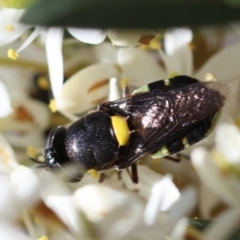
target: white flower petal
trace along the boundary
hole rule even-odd
[[[171,208],[169,214],[169,219],[168,226],[166,226],[167,230],[169,227],[169,229],[181,218],[185,216],[191,212],[196,204],[197,200],[196,190],[194,188],[190,187],[187,187],[189,188],[183,190],[181,193],[181,197]]]
[[[13,190],[11,184],[9,177],[6,175],[0,174],[1,195],[0,202],[0,217],[3,219],[16,219],[19,213],[20,208],[18,208],[18,202]],[[0,230],[0,234],[1,236],[1,232]]]
[[[0,111],[0,118],[3,117],[7,116],[8,115],[12,112],[11,104],[8,92],[4,84],[0,80],[0,100],[1,104]]]
[[[199,210],[204,219],[211,219],[211,215],[212,211],[217,205],[220,201],[219,197],[208,188],[205,184],[201,183],[200,182],[199,197]]]
[[[80,227],[78,214],[71,195],[71,191],[60,181],[54,176],[52,174],[45,171],[40,172],[40,179],[44,187],[42,188],[41,195],[44,202],[48,207],[52,209],[61,220],[68,226],[70,230],[76,233],[82,232],[81,231],[81,227]]]
[[[138,172],[139,184],[134,184],[131,179],[127,171],[122,171],[122,177],[123,181],[126,186],[126,187],[132,191],[137,191],[139,195],[147,199],[151,196],[153,186],[159,182],[163,179],[163,176],[160,174],[152,170],[148,167],[143,165],[138,165],[137,168],[138,168]]]
[[[65,111],[69,113],[80,113],[88,110],[94,107],[98,104],[106,100],[107,100],[109,92],[109,79],[114,77],[119,79],[119,72],[116,66],[113,64],[101,63],[103,64],[98,64],[92,65],[78,72],[71,77],[63,86],[62,92],[60,101],[57,102],[57,108],[60,110]]]
[[[168,74],[175,73],[179,74],[180,75],[187,75],[191,76],[193,73],[193,58],[192,51],[188,45],[184,45],[177,49],[170,55],[165,54],[161,49],[159,50],[160,56],[161,56],[163,60]]]
[[[36,129],[38,130],[32,129],[28,131],[23,133],[24,132],[14,131],[6,131],[3,133],[4,137],[8,140],[10,144],[14,147],[22,149],[26,149],[27,147],[32,146],[41,148],[44,146],[45,140],[46,140],[42,130]]]
[[[164,211],[168,210],[174,202],[178,200],[180,196],[180,194],[178,190],[174,184],[169,176],[164,176],[161,181],[154,185],[152,189],[152,194],[149,199],[147,203],[144,215],[144,219],[146,224],[149,225],[153,225],[156,219],[159,210]]]
[[[183,218],[181,219],[180,219],[169,235],[169,239],[170,240],[185,240],[186,234],[186,229],[188,225],[188,220],[184,218]],[[166,239],[167,240],[168,240],[168,238]]]
[[[236,165],[239,169],[240,167],[240,147],[239,149],[240,143],[240,132],[237,126],[230,124],[224,123],[226,124],[222,124],[217,127],[216,136],[216,146],[219,151],[225,156],[227,161],[231,164]]]
[[[131,46],[138,45],[141,43],[141,39],[142,39],[147,36],[151,36],[153,39],[156,32],[154,31],[148,30],[150,31],[142,30],[121,30],[111,29],[113,30],[108,30],[108,35],[109,39],[113,42],[114,45],[119,46]]]
[[[195,75],[196,79],[204,80],[207,73],[210,73],[214,75],[219,81],[227,83],[230,81],[239,79],[240,71],[239,65],[240,57],[239,53],[240,49],[240,43],[236,43],[236,44],[231,45],[218,52],[211,57],[204,66],[199,69]]]
[[[169,30],[165,32],[164,37],[164,46],[165,50],[168,55],[174,54],[175,51],[180,48],[186,45],[192,41],[192,39],[193,35],[191,30],[187,28],[178,28],[170,30]]]
[[[47,58],[49,69],[50,79],[53,95],[55,99],[58,99],[61,93],[63,82],[63,62],[62,49],[63,29],[59,28],[50,28],[48,31],[46,38],[46,48]]]
[[[23,14],[24,14],[25,10],[21,10],[6,8],[1,8],[0,11],[0,46],[11,42],[15,40],[20,36],[24,33],[23,32],[30,28],[30,26],[24,25],[20,23],[19,22],[20,19]]]
[[[29,26],[23,26],[19,27],[19,28],[12,32],[10,32],[1,36],[0,39],[0,46],[2,46],[10,43],[14,41],[18,38],[26,31],[31,27]]]
[[[165,71],[149,53],[135,48],[121,48],[123,49],[119,49],[117,57],[118,61],[118,63],[123,71],[125,76],[130,79],[130,84],[131,84],[135,86],[143,86],[143,85],[156,80],[163,79],[167,76]]]
[[[10,171],[18,166],[15,155],[12,148],[2,135],[0,135],[0,171],[3,172],[12,172]]]
[[[98,44],[103,42],[106,37],[107,34],[106,31],[99,29],[88,29],[72,28],[68,28],[68,30],[72,36],[79,40],[80,41],[91,44]]]
[[[107,186],[96,184],[90,184],[80,188],[74,193],[73,197],[75,204],[79,210],[83,211],[86,215],[90,221],[97,222],[99,222],[104,216],[109,214],[112,210],[126,201],[126,195],[122,192],[116,190]]]
[[[40,198],[40,185],[41,187],[39,180],[37,176],[31,169],[24,166],[19,166],[12,171],[11,176],[11,182],[13,190],[20,204],[25,207],[29,207],[34,205]]]
[[[234,206],[239,206],[240,197],[238,193],[240,191],[239,186],[239,181],[232,176],[226,176],[223,171],[223,174],[221,171],[214,163],[210,155],[206,150],[202,148],[197,148],[199,149],[194,149],[191,154],[192,163],[193,163],[203,183],[207,185],[208,187],[225,201],[231,205]]]
[[[37,27],[24,42],[21,46],[16,52],[18,53],[20,52],[29,46],[37,37],[44,29],[39,27]]]
[[[25,98],[27,99],[23,99],[21,102],[19,101],[16,106],[14,102],[13,104],[14,112],[8,116],[4,118],[0,118],[0,129],[5,131],[10,130],[11,132],[16,131],[23,131],[26,133],[29,131],[34,131],[34,132],[38,131],[38,132],[48,127],[50,117],[50,113],[47,106],[43,103],[37,100],[36,100],[29,98]]]
[[[0,239],[13,240],[30,240],[32,239],[23,233],[25,232],[20,231],[20,229],[12,224],[2,221],[0,223]]]
[[[117,206],[97,224],[99,224],[99,229],[101,229],[101,232],[104,237],[103,239],[109,240],[114,239],[121,239],[121,236],[125,234],[131,229],[137,225],[137,223],[142,222],[142,214],[144,206],[144,204],[141,199],[134,195],[128,193],[127,196],[125,192],[121,192],[125,195],[126,199],[120,204],[122,205]]]
[[[164,226],[162,226],[158,224],[152,226],[140,225],[140,224],[136,227],[134,228],[129,231],[121,238],[119,239],[124,240],[133,239],[150,240],[165,240],[166,238]]]
[[[111,78],[109,84],[109,95],[108,99],[109,101],[113,101],[118,99],[120,98],[119,87],[118,89],[117,79],[115,78]]]
[[[240,211],[239,206],[238,208],[234,208],[226,211],[216,218],[214,222],[204,231],[203,238],[201,239],[207,240],[211,240],[215,239],[222,240],[229,239],[234,230],[237,226],[237,224],[240,218]]]
[[[113,46],[109,43],[105,42],[104,43],[97,45],[91,47],[92,51],[96,60],[96,62],[111,62],[116,63],[117,61],[117,48]]]
[[[226,94],[226,98],[227,98],[224,106],[223,111],[224,112],[229,115],[232,119],[239,117],[240,111],[239,107],[240,95],[240,82],[238,78],[237,80],[233,81],[226,85],[229,87],[229,92],[230,93]]]

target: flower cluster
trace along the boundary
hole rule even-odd
[[[212,35],[215,29],[203,29],[198,31],[199,37],[188,28],[170,29],[164,32],[140,30],[139,31],[62,28],[45,28],[20,24],[19,20],[24,11],[0,8],[0,97],[1,101],[0,112],[0,184],[1,188],[0,209],[0,239],[38,239],[42,240],[51,239],[169,239],[173,240],[190,239],[226,239],[235,228],[240,215],[239,175],[240,171],[240,153],[239,106],[240,74],[239,61],[240,41],[235,28],[227,30],[221,47]],[[95,108],[101,102],[120,98],[120,83],[126,81],[132,90],[158,79],[165,79],[179,74],[189,75],[202,81],[217,81],[229,86],[230,92],[218,126],[208,138],[188,149],[183,154],[191,157],[193,165],[187,159],[178,164],[163,160],[155,161],[145,158],[138,167],[139,184],[133,184],[127,171],[122,171],[121,180],[114,170],[107,171],[105,181],[100,183],[89,175],[85,176],[81,182],[73,184],[64,182],[60,175],[55,175],[51,172],[35,168],[27,159],[26,149],[34,146],[28,155],[36,157],[43,148],[47,132],[56,125],[69,123]],[[188,217],[199,217],[215,221],[203,232],[188,226]],[[202,43],[209,56],[199,64],[198,60],[205,54],[196,55]],[[204,40],[199,45],[195,38]]]

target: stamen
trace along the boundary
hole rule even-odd
[[[108,99],[109,101],[113,101],[120,98],[119,90],[118,88],[117,79],[115,78],[111,78],[109,82],[109,94]]]
[[[48,240],[48,237],[44,236],[41,237],[36,240]]]
[[[42,28],[36,28],[30,35],[20,48],[16,51],[18,53],[25,49],[28,45],[30,45],[43,30]]]
[[[122,78],[120,82],[122,88],[124,88],[128,85],[129,79],[130,78]]]
[[[7,54],[10,59],[15,60],[19,57],[19,56],[16,51],[12,50],[14,49],[9,49]]]
[[[168,78],[172,78],[178,76],[180,75],[176,72],[172,72],[168,74]]]
[[[91,169],[86,172],[89,174],[91,174],[94,179],[97,179],[99,175],[97,171],[93,169]]]
[[[10,32],[14,31],[15,29],[13,25],[9,25],[9,24],[5,26],[5,29]]]
[[[51,99],[49,105],[48,106],[52,113],[56,112],[57,110],[57,104],[55,99]]]
[[[160,40],[154,39],[150,41],[149,45],[150,49],[155,50],[157,50],[161,48],[161,45],[159,41]]]
[[[45,90],[49,90],[50,89],[50,85],[48,79],[46,77],[42,76],[41,76],[37,79],[37,83],[40,89]]]
[[[38,168],[42,168],[46,166],[45,162],[40,161],[36,159],[29,157],[30,160],[38,164],[41,164],[36,167]]]

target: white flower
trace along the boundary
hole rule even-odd
[[[15,156],[12,149],[5,139],[0,135],[0,148],[1,152],[0,157],[0,183],[2,187],[1,190],[2,196],[0,200],[0,217],[4,217],[6,219],[17,219],[21,212],[26,209],[34,206],[39,199],[40,195],[39,196],[40,184],[38,178],[34,172],[29,168],[22,166],[18,164]]]
[[[212,191],[229,204],[234,207],[239,206],[240,196],[240,190],[238,177],[239,165],[239,158],[237,163],[236,161],[236,157],[239,153],[239,147],[230,146],[234,149],[229,155],[229,149],[224,148],[220,147],[225,144],[228,145],[227,142],[231,143],[235,143],[240,136],[240,131],[233,126],[229,124],[224,124],[217,127],[217,149],[219,150],[214,150],[210,153],[206,150],[202,148],[196,149],[192,152],[191,158],[193,163],[201,178],[204,184],[206,184]],[[234,134],[234,129],[236,131]]]
[[[2,83],[0,79],[0,100],[1,104],[0,113],[0,118],[2,117],[6,117],[8,115],[12,112],[11,104],[8,92],[3,82]]]
[[[204,240],[215,239],[225,239],[232,231],[240,216],[240,201],[239,169],[240,163],[239,154],[239,148],[237,144],[240,138],[240,131],[236,126],[229,124],[222,124],[217,127],[216,134],[216,148],[211,150],[210,152],[203,148],[197,148],[192,152],[191,157],[193,163],[204,185],[215,194],[210,193],[207,198],[207,205],[205,204],[200,205],[205,215],[209,215],[207,210],[211,211],[216,204],[221,200],[227,203],[230,208],[226,210],[215,218],[215,223],[211,224],[204,234],[203,238]],[[205,191],[201,193],[207,193]],[[200,197],[204,199],[204,196]]]
[[[126,191],[120,191],[121,188],[113,188],[109,186],[96,184],[87,185],[78,189],[73,196],[76,206],[85,213],[88,218],[93,221],[98,223],[97,227],[98,239],[127,239],[140,236],[144,239],[161,239],[167,236],[178,232],[178,238],[172,238],[175,239],[180,239],[179,235],[183,236],[186,225],[186,221],[182,222],[182,217],[189,213],[196,203],[196,197],[194,189],[188,189],[182,192],[181,198],[178,191],[178,197],[172,202],[173,204],[168,208],[169,212],[162,214],[161,207],[167,202],[169,198],[176,190],[172,187],[172,183],[169,177],[165,177],[157,183],[158,187],[155,186],[144,210],[143,207],[143,201],[136,195],[130,194]],[[174,226],[181,228],[177,230]],[[178,225],[181,221],[181,227]],[[151,184],[153,187],[153,182]]]
[[[30,240],[32,239],[23,232],[25,231],[21,231],[18,226],[14,225],[16,224],[6,222],[4,221],[0,221],[0,237],[1,239],[16,240],[16,239],[21,240]]]
[[[108,81],[112,78],[120,79],[122,77],[126,77],[130,79],[130,85],[141,86],[158,79],[163,79],[167,75],[165,71],[149,53],[135,48],[120,48],[117,52],[112,50],[107,44],[103,44],[100,46],[93,47],[93,54],[102,62],[88,67],[80,71],[74,75],[63,85],[60,75],[59,77],[59,66],[62,67],[60,63],[58,65],[54,57],[56,54],[49,54],[50,72],[52,71],[52,79],[51,77],[52,87],[56,101],[57,109],[65,113],[80,113],[92,108],[102,101],[106,100],[107,97]],[[175,51],[184,48],[185,50],[185,45],[190,41],[191,33],[188,29],[183,29],[185,35],[190,35],[180,42],[176,41],[174,47]],[[52,35],[47,42],[49,45],[49,51],[51,51],[53,44],[55,44],[54,49],[57,41],[50,42],[53,37]],[[81,95],[79,92],[79,86],[84,90]],[[98,57],[104,54],[106,55],[104,58]],[[96,95],[98,90],[100,96]],[[88,91],[94,89],[97,91]],[[84,98],[84,107],[82,104]]]
[[[30,28],[31,27],[20,23],[19,22],[19,21],[24,12],[24,10],[19,10],[7,8],[1,8],[0,11],[0,46],[7,44],[14,41],[21,36],[24,32]]]
[[[30,35],[20,48],[16,52],[11,49],[8,52],[10,58],[17,59],[20,52],[26,48],[35,38],[41,34],[46,36],[46,49],[47,57],[49,68],[50,79],[52,87],[54,99],[58,100],[59,99],[62,87],[64,71],[63,66],[62,46],[63,36],[63,28],[52,28],[46,29],[38,27],[35,27],[35,29]],[[154,38],[155,31],[138,31],[129,33],[129,31],[109,30],[109,36],[116,45],[135,45],[141,43],[148,44],[152,38]],[[94,44],[98,44],[104,41],[107,35],[107,31],[96,29],[85,29],[67,28],[70,34],[79,40],[87,43]],[[5,10],[7,17],[2,25],[5,26],[10,25],[11,22],[15,21],[16,25],[12,33],[2,37],[2,45],[13,41],[19,37],[23,32],[27,30],[30,26],[26,26],[18,24],[19,16],[24,12],[22,11],[14,10],[13,13],[11,11]],[[0,45],[1,43],[1,37],[0,39]]]
[[[91,44],[97,44],[101,43],[105,40],[106,36],[106,31],[98,29],[86,29],[72,28],[68,28],[69,33],[74,37],[80,41]]]
[[[74,75],[64,84],[61,92],[60,99],[56,98],[57,104],[58,109],[70,113],[76,113],[86,111],[94,107],[98,104],[107,100],[109,89],[109,81],[112,77],[119,78],[119,72],[116,66],[110,63],[100,63],[88,67],[80,71]],[[55,80],[53,88],[55,87],[56,82]],[[79,88],[76,86],[80,86]]]
[[[94,184],[90,184],[84,186],[80,188],[74,193],[73,197],[75,204],[79,210],[83,211],[87,215],[88,219],[94,222],[98,222],[101,220],[112,211],[123,204],[128,202],[129,206],[129,209],[133,209],[130,211],[134,211],[134,201],[129,202],[127,195],[123,192],[105,185]],[[138,212],[142,210],[138,208]],[[136,201],[136,206],[138,204]]]
[[[202,239],[205,240],[220,239],[218,240],[231,239],[228,237],[232,236],[233,233],[237,226],[237,224],[235,224],[239,221],[240,215],[240,208],[234,208],[224,212],[214,219],[214,221],[204,232],[202,236]]]
[[[71,232],[77,234],[81,233],[82,229],[80,228],[84,227],[80,225],[80,219],[75,206],[72,198],[72,194],[69,188],[59,179],[51,173],[45,172],[47,171],[43,171],[40,173],[40,177],[42,185],[43,186],[40,192],[42,198],[45,204],[56,213],[56,214],[69,228]]]
[[[186,46],[186,44],[191,42],[193,37],[192,31],[190,29],[184,28],[177,28],[175,29],[167,30],[164,36],[164,45],[167,55],[171,55],[175,53],[175,51],[182,47]]]
[[[216,147],[219,152],[224,156],[225,156],[227,163],[238,169],[240,169],[240,147],[239,149],[240,143],[240,131],[238,127],[234,125],[225,123],[218,126],[216,133]]]

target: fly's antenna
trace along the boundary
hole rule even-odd
[[[47,166],[45,162],[39,160],[29,157],[30,160],[38,164],[36,167],[37,168],[46,168]]]
[[[42,154],[40,154],[40,151],[34,147],[30,146],[27,149],[27,155],[28,155],[30,160],[33,162],[38,164],[39,165],[35,167],[37,168],[45,168],[47,166],[45,161],[42,156]]]
[[[36,159],[29,157],[30,160],[34,162],[42,165],[43,164],[45,164],[45,162],[40,161]]]

